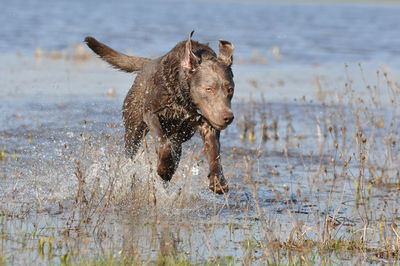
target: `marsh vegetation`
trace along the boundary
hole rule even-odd
[[[7,27],[0,28],[0,184],[0,265],[140,265],[228,265],[397,264],[400,258],[399,205],[400,174],[399,145],[399,39],[394,30],[400,22],[398,4],[286,3],[266,1],[193,1],[189,4],[176,1],[147,1],[97,1],[95,13],[91,1],[45,1],[13,1],[4,6],[0,19]],[[90,33],[119,50],[142,56],[154,57],[165,53],[178,41],[183,40],[194,27],[200,42],[208,42],[215,49],[218,37],[232,41],[236,48],[234,66],[236,88],[233,107],[236,119],[221,135],[222,163],[231,189],[227,195],[217,196],[207,188],[207,167],[198,135],[187,143],[178,169],[170,184],[163,183],[156,175],[156,158],[151,138],[147,138],[134,160],[124,157],[121,104],[134,77],[111,70],[80,45],[68,47]],[[222,17],[220,10],[233,10]]]
[[[201,153],[201,142],[198,137],[187,143],[182,161],[171,183],[165,184],[157,176],[155,169],[156,157],[149,137],[134,160],[127,159],[122,150],[123,129],[120,120],[120,97],[105,92],[103,96],[89,97],[77,100],[73,97],[54,101],[37,99],[20,110],[9,108],[8,118],[13,120],[14,130],[1,131],[1,203],[0,207],[1,241],[0,256],[3,264],[25,263],[96,264],[142,264],[188,265],[202,263],[227,265],[242,264],[264,264],[363,263],[393,262],[399,259],[399,215],[398,210],[400,182],[399,163],[399,102],[400,84],[387,72],[380,70],[368,76],[360,65],[343,66],[344,79],[342,86],[335,91],[324,89],[324,77],[314,76],[314,94],[288,102],[269,102],[265,96],[239,99],[234,106],[237,119],[221,136],[223,161],[226,175],[232,187],[227,195],[217,196],[207,189],[207,166]],[[71,56],[72,64],[91,64],[87,62]],[[247,80],[247,86],[262,86],[254,80]]]

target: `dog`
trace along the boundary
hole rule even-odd
[[[148,131],[156,141],[156,152],[158,157],[157,170],[158,175],[165,181],[170,181],[178,166],[182,151],[182,144],[190,139],[198,130],[204,142],[203,152],[206,156],[209,166],[209,189],[218,194],[228,193],[229,187],[223,173],[220,157],[220,131],[226,128],[233,121],[234,117],[231,107],[231,102],[234,92],[233,74],[232,69],[234,47],[231,42],[219,39],[219,56],[208,45],[192,40],[193,30],[187,40],[180,42],[166,54],[155,59],[131,56],[118,52],[89,36],[85,38],[86,44],[98,55],[112,66],[120,70],[137,73],[135,80],[124,101],[122,110],[125,129],[125,151],[132,159]]]

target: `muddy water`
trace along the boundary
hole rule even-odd
[[[385,228],[395,240],[392,225],[398,223],[398,147],[394,144],[398,139],[398,106],[392,101],[398,94],[398,39],[391,29],[398,24],[398,6],[389,4],[298,4],[219,2],[200,1],[189,4],[178,1],[147,3],[126,1],[118,5],[96,1],[97,12],[86,12],[91,2],[42,3],[15,1],[6,5],[3,18],[10,26],[1,28],[0,46],[4,50],[0,62],[0,199],[0,259],[12,264],[71,262],[113,254],[135,256],[145,262],[153,262],[161,255],[182,256],[196,262],[232,255],[239,263],[263,263],[267,257],[280,262],[268,244],[276,240],[282,243],[302,239],[321,241],[327,236],[323,226],[327,218],[334,225],[330,230],[332,237],[355,240],[365,237],[370,246],[382,246],[377,228]],[[216,196],[207,189],[207,165],[201,153],[201,141],[197,135],[185,145],[183,159],[171,183],[163,184],[155,174],[156,159],[151,139],[147,139],[134,161],[124,157],[122,147],[121,104],[134,76],[113,70],[95,58],[83,61],[74,60],[68,45],[79,42],[86,34],[92,34],[122,50],[134,47],[134,54],[161,55],[193,28],[197,29],[197,39],[210,42],[215,47],[215,39],[222,38],[232,40],[237,48],[237,62],[234,67],[236,86],[234,105],[236,120],[221,136],[223,166],[232,189],[227,196]],[[311,253],[318,262],[376,262],[378,255]],[[66,49],[69,58],[51,59],[45,55],[35,59],[31,54],[37,45],[50,49]],[[377,77],[376,70],[387,72],[393,87],[387,87],[383,74]],[[79,177],[84,177],[83,191],[79,191]],[[376,92],[366,89],[366,84],[376,85]],[[283,256],[282,263],[290,262],[290,256]],[[219,10],[232,10],[222,16]],[[15,55],[16,50],[22,51],[22,55]],[[117,11],[120,16],[109,16]],[[356,132],[365,134],[358,138]]]

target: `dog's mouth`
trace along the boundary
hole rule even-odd
[[[209,120],[208,120],[212,126],[213,127],[218,130],[222,130],[224,129],[229,125],[220,125],[213,122]]]
[[[208,121],[210,125],[214,128],[218,130],[222,130],[226,128],[228,125],[229,124],[224,124],[222,125],[217,123],[213,121],[208,117],[204,115],[204,113],[200,110],[198,108],[197,113],[199,114]]]

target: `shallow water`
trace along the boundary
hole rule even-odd
[[[394,64],[398,67],[398,61],[394,58],[399,54],[400,38],[394,31],[400,22],[398,14],[400,8],[398,4],[388,3],[284,3],[266,1],[190,1],[134,1],[125,0],[114,3],[107,1],[26,1],[19,0],[4,2],[1,13],[0,24],[8,26],[0,28],[0,52],[5,53],[19,51],[30,54],[38,45],[46,50],[57,49],[65,49],[71,44],[82,42],[85,36],[92,35],[120,50],[129,50],[136,54],[146,56],[157,56],[166,52],[179,41],[184,39],[192,29],[196,30],[195,38],[215,45],[218,39],[229,39],[236,45],[236,57],[249,58],[256,52],[274,61],[271,49],[274,45],[280,48],[285,63],[349,63],[358,61]]]
[[[3,254],[10,264],[60,262],[65,254],[79,258],[102,256],[112,253],[139,254],[143,261],[153,261],[161,254],[169,254],[162,246],[174,245],[173,251],[197,261],[223,256],[231,256],[244,259],[247,255],[246,242],[255,244],[251,257],[254,263],[262,263],[264,251],[260,243],[269,239],[289,240],[299,224],[309,239],[320,240],[324,218],[331,217],[338,224],[337,235],[344,238],[354,238],[353,230],[362,227],[366,216],[374,223],[382,216],[397,220],[399,216],[396,207],[400,199],[396,189],[381,187],[369,192],[370,201],[362,203],[375,210],[373,214],[364,211],[357,202],[355,192],[359,168],[354,141],[355,107],[329,94],[332,100],[319,101],[314,88],[301,92],[313,100],[301,100],[301,94],[296,95],[297,101],[271,101],[249,100],[245,93],[238,93],[233,106],[236,116],[235,123],[221,134],[223,166],[232,189],[227,196],[217,196],[207,189],[207,165],[201,154],[201,141],[197,135],[184,146],[184,155],[177,172],[170,184],[163,184],[154,173],[156,159],[150,138],[133,161],[123,155],[123,132],[120,109],[124,94],[132,79],[129,75],[116,72],[95,59],[79,63],[69,60],[45,60],[40,62],[28,57],[14,57],[12,66],[2,66],[8,72],[9,88],[20,88],[16,91],[3,89],[0,143],[6,158],[1,160],[2,178],[0,182],[2,221],[4,236]],[[84,188],[89,205],[83,207],[77,204],[77,166],[86,178]],[[45,256],[36,249],[39,239],[55,238],[58,246]],[[246,84],[246,75],[258,76],[250,70],[256,66],[239,65],[238,83]],[[370,157],[379,165],[387,159],[383,148]],[[378,146],[389,129],[384,127],[373,132]],[[389,109],[372,109],[374,113],[383,115],[388,122],[393,115]],[[266,118],[268,140],[263,142],[261,121]],[[245,121],[254,132],[255,140],[248,134],[242,137]],[[27,68],[17,74],[10,70],[22,62]],[[117,95],[107,95],[107,89],[116,86]],[[351,164],[345,167],[346,156],[354,156]],[[347,140],[338,131],[347,126]],[[334,255],[328,255],[329,260],[342,261]],[[313,76],[300,77],[312,83]],[[277,121],[276,131],[271,125]],[[365,127],[364,134],[369,135],[369,130]],[[334,149],[337,141],[341,148]],[[266,70],[260,65],[258,71]]]
[[[96,0],[96,12],[87,12],[92,2],[13,1],[4,6],[0,20],[10,26],[1,28],[0,54],[0,227],[0,259],[12,264],[60,263],[69,257],[73,261],[116,254],[138,256],[142,262],[155,262],[160,255],[180,255],[200,263],[218,257],[233,256],[240,263],[263,264],[267,258],[280,263],[269,243],[291,243],[303,238],[321,242],[327,236],[323,226],[328,219],[334,226],[328,230],[334,239],[364,239],[369,246],[376,247],[396,239],[395,225],[399,222],[398,204],[399,148],[399,109],[396,100],[399,93],[398,68],[399,37],[393,33],[393,26],[399,23],[398,4],[299,4],[258,2],[160,1],[156,3],[123,1],[116,5]],[[171,183],[163,184],[154,173],[156,161],[151,139],[147,139],[134,161],[123,156],[123,130],[120,112],[122,101],[135,76],[115,71],[94,57],[84,60],[75,60],[68,47],[90,34],[120,50],[131,49],[136,55],[159,56],[196,28],[196,39],[210,42],[215,48],[217,39],[225,38],[235,43],[237,55],[234,67],[236,87],[234,102],[235,121],[221,136],[223,166],[231,187],[229,195],[217,196],[207,189],[207,166],[202,155],[200,138],[196,136],[184,145],[184,156]],[[305,255],[320,263],[369,263],[391,261],[373,254],[355,253],[350,255],[339,253]],[[87,203],[79,202],[77,177],[81,174],[85,179],[83,190]],[[51,49],[64,49],[67,56],[53,60],[47,56]],[[31,55],[37,46],[45,47],[45,55],[36,57]],[[262,138],[262,123],[266,120],[268,139]],[[281,58],[270,50],[274,46],[279,47]],[[378,228],[383,228],[387,237],[382,241]],[[288,263],[292,259],[285,255],[281,262]],[[40,248],[40,241],[45,241],[45,249]],[[387,72],[390,85],[383,76]]]

